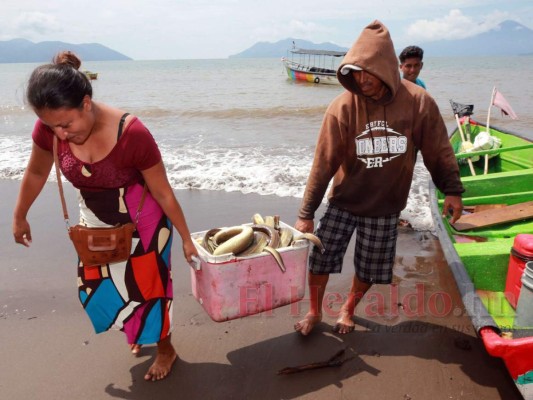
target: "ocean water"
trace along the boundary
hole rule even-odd
[[[342,91],[342,87],[292,82],[288,77],[279,59],[222,59],[218,60],[189,60],[90,62],[81,67],[99,73],[98,80],[93,81],[94,99],[123,109],[138,116],[150,130],[160,146],[172,186],[176,189],[233,191],[263,195],[302,197],[324,111],[331,100]],[[495,85],[518,114],[518,121],[503,116],[493,107],[491,111],[491,125],[502,127],[533,139],[533,80],[533,57],[458,58],[427,58],[421,76],[438,103],[449,130],[453,129],[455,122],[448,100],[474,105],[474,118],[486,123],[492,89]],[[38,64],[0,64],[0,179],[21,180],[31,149],[31,132],[36,117],[24,102],[25,85],[31,72]],[[428,173],[419,161],[407,206],[402,214],[417,230],[433,230],[428,203]]]

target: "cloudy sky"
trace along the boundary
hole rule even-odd
[[[512,19],[533,30],[533,0],[401,0],[144,0],[0,0],[0,40],[23,38],[36,42],[54,40],[72,43],[100,43],[137,60],[154,59],[197,59],[224,58],[247,49],[257,42],[275,42],[289,37],[309,40],[316,43],[331,42],[347,47],[351,45],[363,27],[376,18],[389,27],[396,47],[447,38],[452,39],[462,38],[489,30],[504,20]]]

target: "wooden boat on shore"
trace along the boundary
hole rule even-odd
[[[88,80],[96,80],[98,77],[98,73],[96,72],[94,72],[86,70],[84,71],[85,75],[90,79]]]
[[[294,48],[290,51],[290,57],[282,57],[282,61],[290,79],[297,81],[304,81],[319,84],[339,84],[336,75],[336,71],[338,60],[346,54],[346,52],[322,50],[298,49]]]
[[[442,217],[444,196],[430,183],[431,207],[437,235],[462,297],[465,308],[488,353],[493,356],[502,358],[512,378],[525,399],[533,399],[533,327],[517,324],[519,312],[526,312],[528,316],[533,318],[533,304],[526,310],[522,309],[519,296],[523,296],[524,285],[514,292],[522,274],[515,270],[517,266],[512,260],[515,255],[523,265],[533,254],[516,254],[517,237],[530,239],[533,232],[533,144],[530,140],[494,127],[489,127],[490,135],[500,140],[500,148],[466,153],[461,153],[463,139],[459,121],[458,126],[450,138],[460,165],[460,171],[464,187],[463,202],[466,211],[471,213],[465,214],[451,226],[447,218]],[[472,139],[486,130],[486,126],[467,118]],[[470,156],[470,163],[463,162]],[[485,168],[485,157],[489,163]]]

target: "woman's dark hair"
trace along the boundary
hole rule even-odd
[[[64,51],[55,56],[52,63],[37,67],[31,74],[26,92],[26,99],[34,110],[40,110],[46,108],[53,109],[64,108],[79,108],[82,104],[83,98],[87,95],[92,98],[92,86],[87,76],[79,70],[81,63],[80,59],[73,53],[69,51]]]

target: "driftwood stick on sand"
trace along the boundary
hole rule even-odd
[[[341,349],[327,361],[317,362],[312,363],[298,366],[294,367],[287,367],[282,369],[277,372],[278,375],[285,375],[290,374],[316,369],[330,367],[339,367],[345,362],[355,357],[346,358],[341,360],[340,357],[345,353],[345,349]]]

